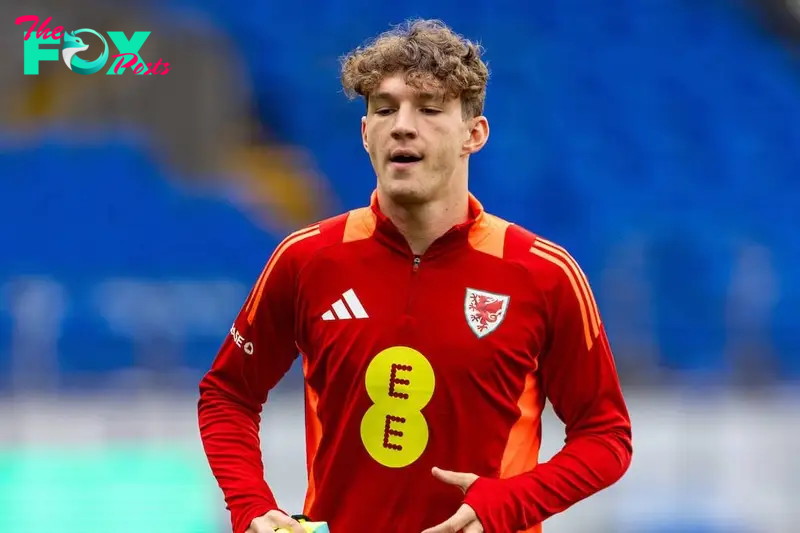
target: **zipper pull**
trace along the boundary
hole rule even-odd
[[[419,264],[420,266],[421,259],[419,256],[415,256],[413,262],[413,270],[416,271],[419,269]]]

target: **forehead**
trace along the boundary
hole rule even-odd
[[[424,87],[417,87],[407,84],[402,75],[397,74],[384,78],[375,90],[370,96],[370,100],[417,100],[454,101],[458,99],[445,98],[445,93],[440,83],[433,81],[425,83]]]

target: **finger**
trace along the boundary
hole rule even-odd
[[[477,477],[475,474],[457,472],[441,469],[437,467],[433,467],[432,474],[439,480],[449,484],[458,486],[465,490],[472,484]]]
[[[459,530],[453,526],[451,522],[448,520],[437,525],[431,528],[426,529],[421,533],[458,533]]]
[[[455,514],[445,521],[432,528],[426,529],[421,533],[458,533],[468,524],[477,519],[476,518],[474,512],[470,506],[462,505]]]
[[[277,515],[273,517],[273,523],[275,524],[274,528],[282,528],[289,531],[293,533],[305,533],[305,531],[301,524],[296,520],[288,516],[284,515],[277,516]]]
[[[270,525],[270,521],[266,520],[262,517],[253,521],[250,526],[245,533],[274,533],[274,526]]]
[[[479,520],[475,519],[464,527],[462,533],[484,533],[484,528]]]
[[[461,473],[442,469],[437,467],[433,467],[432,472],[433,476],[442,481],[449,484],[456,485],[461,485],[461,482],[463,482],[463,476]]]

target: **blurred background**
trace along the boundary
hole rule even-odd
[[[471,187],[488,210],[566,246],[585,268],[601,306],[634,420],[634,464],[621,483],[546,523],[550,533],[797,533],[800,516],[800,275],[800,2],[787,0],[571,0],[518,2],[486,0],[388,3],[341,0],[295,2],[188,0],[94,2],[89,0],[3,1],[0,76],[0,520],[0,533],[221,533],[230,530],[224,503],[203,456],[196,425],[197,385],[273,247],[289,230],[367,202],[375,180],[358,138],[362,103],[346,101],[338,82],[338,57],[366,39],[410,17],[437,17],[484,45],[492,74],[486,109],[493,130],[489,144],[472,162]],[[59,61],[42,61],[39,75],[23,76],[23,27],[13,23],[21,15],[52,17],[50,28],[153,32],[139,52],[146,62],[168,61],[172,69],[166,76],[79,76]],[[300,512],[305,488],[301,371],[295,367],[267,404],[262,434],[268,477],[285,509]],[[543,460],[559,449],[564,429],[549,410],[545,419]]]

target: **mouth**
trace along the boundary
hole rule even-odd
[[[408,168],[423,160],[423,156],[415,152],[398,150],[392,153],[389,159],[392,166],[399,168]]]

